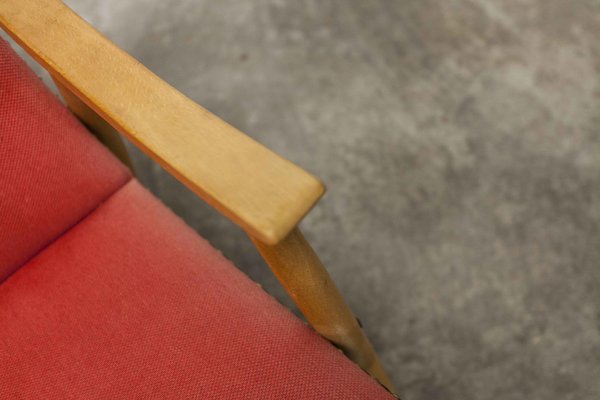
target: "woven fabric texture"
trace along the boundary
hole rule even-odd
[[[62,105],[14,52],[6,42],[0,39],[0,282],[55,238],[82,218],[129,179],[128,172]]]

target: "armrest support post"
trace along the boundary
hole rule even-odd
[[[337,346],[351,359],[388,389],[394,393],[394,386],[383,369],[377,356],[371,344],[325,268],[316,254],[301,232],[299,228],[295,228],[285,239],[273,246],[265,244],[254,238],[251,238],[261,254],[288,293],[310,324],[317,332]]]

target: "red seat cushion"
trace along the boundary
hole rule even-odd
[[[127,398],[276,399],[372,399],[389,397],[384,389],[251,281],[133,180],[86,218],[24,266],[0,287],[0,396],[20,398]]]
[[[388,399],[393,397],[371,378],[251,281],[129,176],[120,164],[52,99],[9,51],[1,44],[0,87],[16,105],[13,116],[8,105],[2,103],[2,119],[35,121],[3,124],[0,139],[0,182],[13,185],[3,192],[0,204],[0,265],[9,277],[0,284],[0,399],[188,399]]]

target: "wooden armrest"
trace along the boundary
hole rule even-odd
[[[189,99],[154,74],[99,33],[59,0],[0,0],[0,25],[62,84],[93,110],[202,198],[244,229],[252,236],[265,243],[274,245],[287,236],[324,193],[324,186],[310,174],[271,151]]]

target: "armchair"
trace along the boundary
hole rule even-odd
[[[125,164],[119,163],[61,106],[24,65],[5,42],[0,44],[0,349],[0,398],[357,398],[391,398],[386,390],[270,298],[144,189],[130,173],[131,166],[119,134],[124,135],[198,195],[245,230],[313,328],[389,390],[394,390],[372,347],[319,260],[296,225],[325,192],[322,184],[308,173],[269,150],[188,99],[107,40],[58,0],[5,0],[0,3],[0,26],[51,74],[71,112]]]

